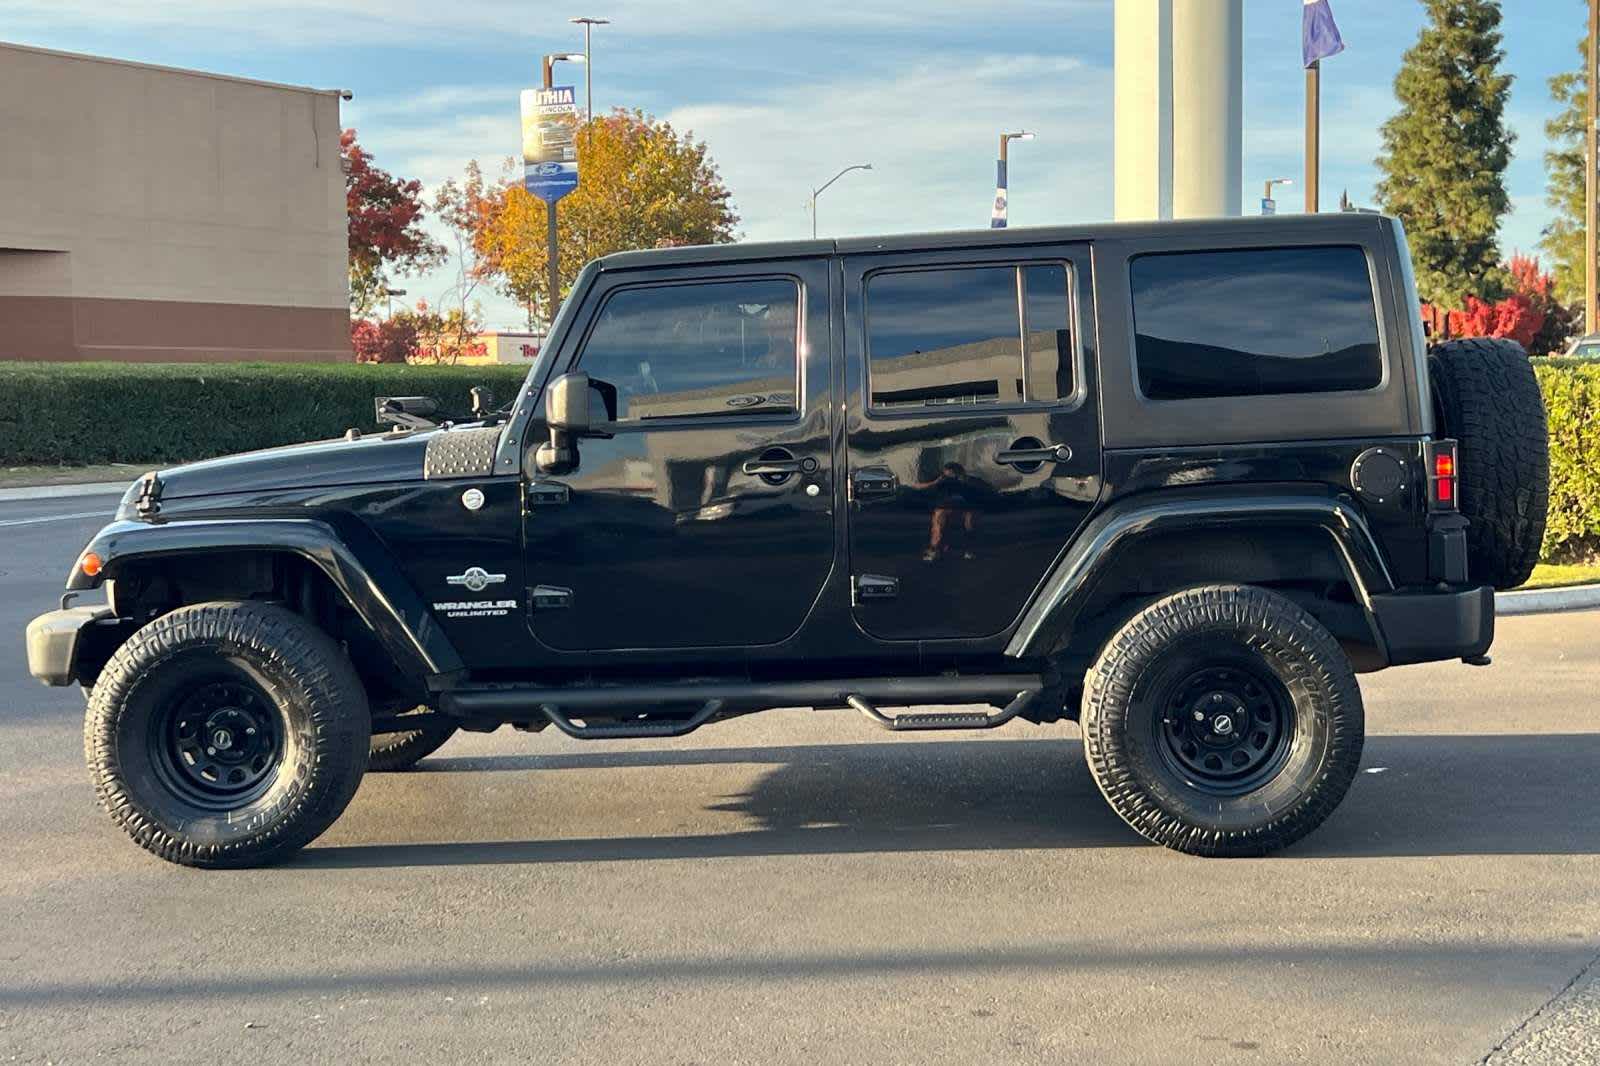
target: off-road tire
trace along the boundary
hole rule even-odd
[[[363,687],[341,648],[304,618],[278,606],[254,602],[216,602],[182,607],[140,628],[114,654],[96,681],[85,716],[85,753],[101,806],[140,846],[171,863],[208,868],[248,867],[281,861],[317,837],[337,819],[357,791],[367,760],[371,721]],[[256,794],[194,797],[201,792],[162,746],[175,710],[199,698],[202,715],[208,706],[199,690],[219,681],[254,693],[242,701],[276,739],[277,753],[264,753]]]
[[[1460,512],[1471,521],[1467,533],[1469,578],[1505,589],[1524,584],[1536,565],[1545,529],[1549,490],[1548,433],[1542,395],[1525,350],[1513,340],[1480,338],[1444,342],[1431,349],[1428,363],[1436,417],[1442,424],[1439,434],[1459,441],[1458,474]]]
[[[1260,856],[1292,844],[1320,825],[1343,799],[1357,771],[1364,738],[1363,704],[1352,666],[1333,636],[1312,616],[1277,593],[1251,586],[1216,585],[1193,588],[1166,596],[1135,614],[1109,640],[1086,676],[1081,718],[1085,750],[1092,776],[1110,805],[1131,827],[1152,842],[1199,856]],[[1241,781],[1239,794],[1220,794],[1174,766],[1175,758],[1162,752],[1176,711],[1168,695],[1186,671],[1210,663],[1224,671],[1237,670],[1263,694],[1274,678],[1281,685],[1282,715],[1292,728],[1280,736],[1279,764],[1263,763],[1259,784]]]
[[[434,724],[418,730],[372,735],[367,772],[394,772],[409,769],[422,759],[435,752],[455,734],[456,728],[450,725]],[[428,708],[420,706],[414,713],[426,712]]]

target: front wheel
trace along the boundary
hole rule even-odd
[[[85,751],[102,808],[143,848],[173,863],[212,868],[260,865],[285,858],[318,836],[340,815],[357,790],[367,761],[370,718],[363,687],[340,647],[307,620],[279,606],[252,602],[217,602],[184,607],[158,618],[133,634],[111,658],[94,686],[85,719]]]
[[[1109,641],[1086,677],[1081,723],[1090,770],[1104,797],[1131,827],[1152,841],[1185,853],[1208,856],[1260,856],[1294,843],[1320,825],[1344,797],[1356,773],[1363,745],[1364,713],[1354,671],[1336,640],[1316,619],[1284,597],[1259,587],[1218,585],[1195,588],[1167,596],[1134,615]]]

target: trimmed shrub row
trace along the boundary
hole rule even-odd
[[[1583,561],[1600,555],[1600,363],[1565,360],[1534,366],[1545,398],[1550,430],[1551,482],[1548,523],[1542,556],[1549,562]]]
[[[173,463],[341,435],[349,428],[376,431],[373,398],[385,395],[427,395],[441,402],[441,412],[461,417],[469,411],[469,388],[484,384],[502,404],[513,398],[527,372],[525,367],[488,365],[440,366],[329,364],[161,364],[0,362],[0,466],[36,464]]]
[[[29,464],[172,463],[297,442],[337,437],[350,427],[376,431],[372,399],[381,395],[429,395],[440,401],[445,414],[465,415],[470,387],[485,384],[501,402],[510,401],[526,373],[525,368],[504,366],[145,364],[0,363],[0,466]],[[1535,360],[1550,419],[1552,484],[1545,558],[1553,560],[1581,559],[1600,554],[1600,363],[1565,360]]]

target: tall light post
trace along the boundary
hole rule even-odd
[[[559,274],[557,206],[554,199],[547,202],[547,282],[549,298],[546,318],[552,322],[559,304]],[[576,62],[585,62],[585,56],[581,53],[562,52],[544,55],[542,62],[542,87],[546,90],[553,89],[553,70],[555,63],[563,61]]]
[[[872,163],[847,166],[822,185],[812,190],[811,199],[811,211],[813,226],[813,238],[817,238],[817,201],[820,194],[846,174],[852,171],[859,170],[869,171],[873,169]]]
[[[385,287],[383,291],[387,301],[387,318],[392,319],[393,309],[393,297],[407,295],[407,290],[389,287]]]
[[[1596,130],[1600,115],[1600,87],[1597,83],[1597,73],[1600,69],[1600,0],[1590,0],[1588,15],[1588,34],[1586,64],[1588,87],[1586,103],[1585,172],[1585,229],[1586,233],[1585,306],[1585,334],[1598,330],[1597,319],[1600,315],[1600,273],[1597,256],[1600,252],[1600,234],[1596,231],[1600,223],[1600,192],[1597,188],[1597,171],[1600,167],[1600,133]]]
[[[991,228],[1005,228],[1008,220],[1008,145],[1011,140],[1028,141],[1034,139],[1034,133],[1025,130],[1000,134],[999,155],[997,165],[997,189],[994,207],[991,219]]]
[[[587,123],[593,123],[591,32],[594,26],[611,24],[609,19],[589,17],[575,17],[569,19],[569,23],[582,25],[584,32],[584,59],[586,67],[586,101]]]
[[[588,151],[592,138],[593,113],[591,33],[594,26],[611,24],[609,19],[584,16],[571,18],[568,22],[583,25],[586,90],[586,119],[584,131],[584,153]],[[585,226],[583,237],[584,245],[584,256],[586,260],[591,257],[589,229]]]
[[[1267,179],[1264,184],[1264,193],[1261,205],[1261,215],[1276,215],[1276,203],[1273,196],[1274,187],[1278,185],[1293,185],[1295,181],[1291,178]]]

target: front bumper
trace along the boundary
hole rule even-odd
[[[101,605],[69,608],[49,612],[33,619],[26,628],[26,641],[29,672],[46,685],[66,686],[79,678],[79,654],[85,630],[114,617],[110,607]]]
[[[1386,646],[1390,666],[1453,659],[1471,659],[1483,656],[1493,642],[1495,613],[1493,588],[1486,586],[1459,591],[1417,591],[1389,593],[1371,597],[1372,607]]]

